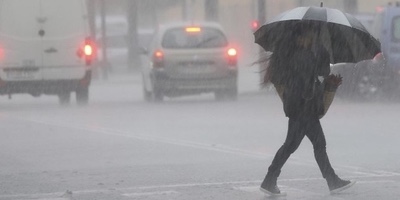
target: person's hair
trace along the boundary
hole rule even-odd
[[[269,64],[271,57],[271,52],[267,52],[263,51],[264,52],[260,53],[258,60],[257,60],[251,64],[252,66],[257,65],[261,66],[262,70],[257,73],[261,73],[260,74],[264,73],[263,79],[261,83],[260,84],[262,87],[267,86],[268,83],[270,83],[269,77],[270,77],[268,72],[269,68]]]
[[[287,66],[287,59],[290,59],[297,46],[296,40],[301,37],[310,32],[315,32],[317,26],[313,24],[309,23],[294,23],[292,31],[288,33],[281,33],[286,35],[279,40],[274,41],[280,45],[275,45],[275,49],[273,50],[272,54],[267,54],[263,55],[260,59],[252,64],[257,64],[265,66],[260,73],[264,73],[263,81],[261,82],[262,86],[266,86],[270,83],[277,84],[281,84],[286,79],[288,75],[290,70],[290,66]]]

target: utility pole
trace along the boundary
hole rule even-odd
[[[137,26],[138,20],[138,10],[139,0],[127,0],[128,6],[127,18],[128,24],[128,36],[127,34],[128,42],[128,66],[130,69],[134,69],[141,65],[140,64],[140,58],[138,52],[139,45],[138,42]]]
[[[219,0],[205,0],[204,9],[205,7],[205,17],[206,21],[212,21],[217,22],[219,17],[218,15],[219,9]]]

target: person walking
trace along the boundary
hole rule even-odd
[[[354,181],[344,180],[338,177],[331,165],[326,150],[326,142],[323,130],[320,123],[320,118],[325,115],[332,101],[336,90],[342,81],[341,75],[329,75],[330,71],[329,60],[329,53],[320,45],[315,45],[317,34],[312,27],[303,25],[294,29],[294,41],[287,41],[295,45],[282,45],[280,49],[275,49],[269,61],[269,65],[264,79],[264,83],[271,82],[275,87],[283,103],[283,107],[285,114],[289,119],[286,139],[284,143],[277,152],[260,187],[261,191],[269,195],[276,196],[282,196],[287,194],[280,191],[277,185],[277,179],[281,173],[281,169],[292,153],[296,151],[304,137],[307,136],[313,146],[315,158],[323,177],[326,179],[328,187],[331,193],[335,193],[348,188],[354,184]],[[321,83],[318,77],[325,77],[324,82]]]

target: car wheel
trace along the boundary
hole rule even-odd
[[[88,104],[89,96],[89,90],[88,86],[81,86],[77,88],[76,93],[76,100],[78,105],[86,105]]]
[[[153,89],[152,94],[152,98],[153,102],[162,102],[164,100],[164,96],[163,91],[157,80],[153,78],[152,81],[152,85]]]
[[[62,92],[58,94],[59,102],[60,105],[69,105],[70,103],[70,92]]]

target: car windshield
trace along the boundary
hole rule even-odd
[[[195,29],[191,31],[184,28],[175,28],[167,31],[164,36],[162,40],[162,46],[165,48],[177,49],[200,48],[214,48],[223,47],[227,46],[227,40],[223,33],[217,29],[209,28],[203,28]]]

